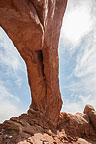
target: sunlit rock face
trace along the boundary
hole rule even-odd
[[[60,93],[59,89],[58,74],[58,44],[63,15],[67,4],[67,0],[7,0],[0,0],[0,24],[7,33],[14,43],[22,57],[25,61],[27,67],[29,84],[30,86],[32,98],[32,103],[29,109],[27,114],[22,114],[21,116],[12,118],[10,120],[6,120],[3,124],[0,124],[0,144],[82,144],[86,144],[90,143],[95,144],[96,142],[96,112],[92,106],[86,105],[85,109],[83,114],[78,113],[74,115],[65,113],[60,113],[62,102]]]
[[[43,114],[38,111],[34,111],[33,109],[30,109],[27,114],[22,114],[21,116],[12,118],[10,120],[6,120],[3,124],[0,124],[0,144],[96,144],[96,112],[92,106],[88,105],[87,104],[82,115],[82,113],[78,113],[74,115],[62,112],[59,117],[59,120],[57,128],[53,127],[52,124],[49,123],[43,115]]]
[[[62,102],[60,93],[59,89],[58,72],[58,44],[63,15],[64,15],[65,10],[67,2],[67,0],[4,0],[0,0],[0,25],[6,32],[11,39],[18,50],[22,57],[25,61],[27,67],[29,84],[30,86],[32,98],[32,103],[30,107],[30,109],[34,109],[34,110],[42,112],[45,117],[47,118],[50,123],[54,123],[55,127],[57,125],[58,119],[62,105]]]

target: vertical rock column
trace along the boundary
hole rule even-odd
[[[61,94],[60,95],[59,84],[59,65],[58,48],[58,44],[60,35],[60,31],[62,23],[63,16],[65,11],[67,0],[52,0],[54,1],[49,0],[48,3],[48,7],[47,20],[45,30],[44,44],[43,51],[44,61],[43,59],[44,65],[44,71],[46,78],[47,86],[46,103],[46,114],[50,120],[50,121],[54,121],[54,124],[56,124],[58,120],[58,116],[59,116],[62,105]]]
[[[28,75],[28,79],[31,91],[32,99],[32,103],[30,107],[30,109],[34,109],[34,110],[42,112],[47,119],[48,119],[50,123],[54,123],[55,127],[57,125],[58,119],[62,105],[62,102],[60,93],[59,88],[58,71],[59,67],[58,62],[59,64],[58,53],[58,45],[63,16],[66,8],[67,0],[9,0],[3,1],[5,0],[0,0],[0,25],[6,32],[10,38],[13,42],[26,64],[27,68]]]

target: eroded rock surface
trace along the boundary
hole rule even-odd
[[[62,105],[61,95],[59,90],[58,71],[58,44],[62,20],[65,10],[67,2],[67,0],[0,0],[0,25],[6,32],[18,50],[22,57],[25,61],[27,67],[29,84],[30,86],[32,98],[32,103],[30,107],[31,108],[33,109],[42,112],[49,120],[52,124],[54,120],[54,126],[56,126],[58,121],[58,119]]]
[[[84,110],[84,114],[87,114],[89,117],[90,121],[92,124],[92,125],[96,131],[96,112],[93,106],[89,105],[86,105],[85,109]]]
[[[43,114],[38,111],[30,110],[29,110],[27,114],[23,114],[19,117],[11,118],[11,119],[6,121],[2,124],[0,126],[0,144],[96,144],[96,130],[94,127],[94,121],[96,121],[96,117],[95,116],[93,123],[90,119],[89,113],[85,114],[78,113],[74,115],[65,113],[61,113],[59,117],[58,127],[56,128],[52,126],[49,122],[44,116]],[[90,107],[92,106],[88,105],[84,108],[88,107],[87,108],[89,112],[91,112]]]
[[[18,50],[22,57],[25,61],[27,67],[29,84],[30,86],[32,98],[32,103],[29,109],[27,114],[22,114],[21,116],[13,118],[4,122],[3,124],[0,124],[0,144],[96,144],[96,112],[94,108],[87,104],[82,115],[80,112],[74,115],[65,113],[60,113],[62,102],[60,93],[59,89],[58,72],[58,44],[62,19],[66,8],[67,0],[0,0],[0,24],[6,32],[11,39]]]

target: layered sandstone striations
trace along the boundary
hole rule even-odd
[[[65,113],[60,113],[61,108],[62,106],[62,102],[60,93],[59,89],[58,72],[58,44],[62,19],[66,8],[67,0],[0,0],[0,25],[6,32],[18,50],[25,62],[27,67],[29,84],[30,86],[32,98],[32,103],[29,109],[27,114],[23,114],[19,117],[12,118],[0,125],[0,144],[69,144],[73,143],[74,144],[96,144],[96,112],[92,106],[86,105],[85,109],[83,114],[78,113],[74,115]]]
[[[30,86],[32,98],[32,103],[30,107],[30,108],[43,113],[52,124],[53,120],[56,127],[62,104],[62,102],[60,93],[59,89],[58,72],[58,44],[63,15],[64,15],[65,10],[67,2],[67,0],[0,0],[0,25],[6,32],[18,50],[25,62],[27,67],[29,84]]]

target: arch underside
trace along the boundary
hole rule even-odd
[[[48,0],[39,0],[41,1],[35,0],[5,0],[7,1],[1,0],[0,3],[0,25],[6,32],[14,44],[24,60],[26,64],[27,68],[29,85],[30,85],[32,100],[32,105],[31,103],[30,109],[34,109],[35,111],[39,111],[41,112],[48,118],[50,122],[54,121],[55,126],[56,125],[58,121],[58,119],[62,105],[61,95],[60,92],[59,88],[58,71],[58,66],[59,68],[58,61],[58,44],[60,32],[62,21],[66,6],[67,2],[67,0],[52,0],[54,1]]]

